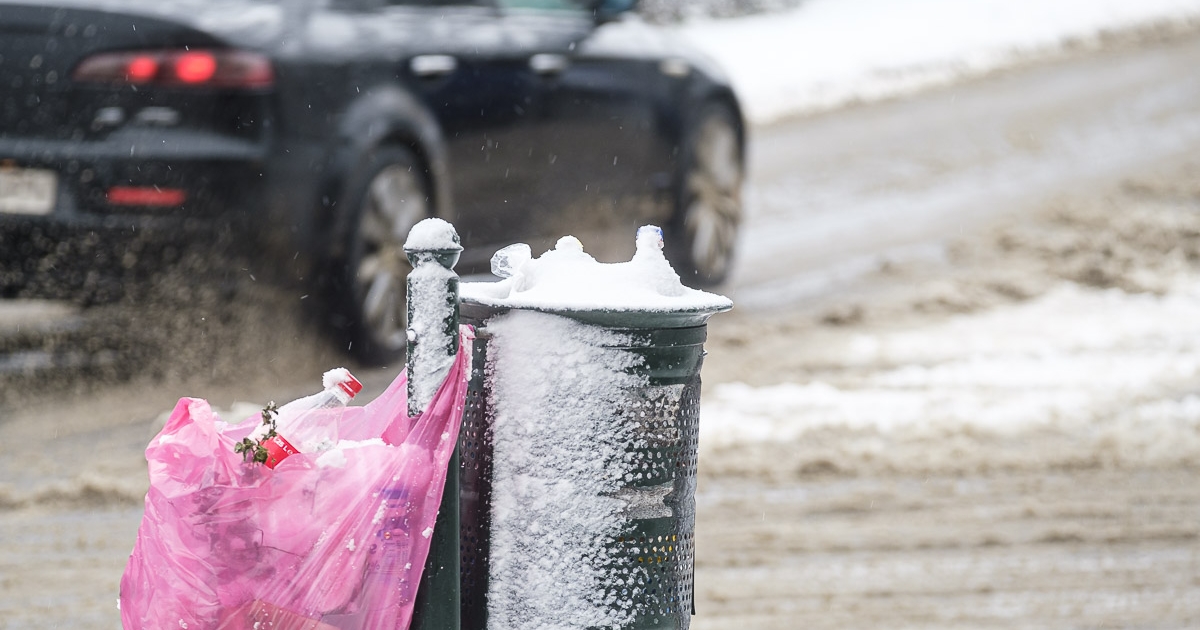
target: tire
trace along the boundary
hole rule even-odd
[[[372,365],[387,365],[402,359],[406,350],[407,308],[407,277],[412,268],[404,253],[403,246],[410,230],[418,221],[431,216],[430,186],[420,161],[412,151],[403,147],[388,146],[375,149],[367,158],[358,173],[362,174],[348,190],[349,224],[345,231],[344,258],[337,266],[339,273],[335,302],[348,350],[355,358]]]
[[[667,229],[667,254],[685,284],[695,287],[711,287],[726,280],[732,268],[743,214],[742,197],[744,162],[740,131],[736,116],[728,107],[713,103],[702,108],[684,143],[682,167],[679,173],[676,211]]]

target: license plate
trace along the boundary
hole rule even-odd
[[[57,189],[57,176],[54,171],[34,169],[0,167],[0,213],[6,213],[30,215],[47,215],[54,209]]]

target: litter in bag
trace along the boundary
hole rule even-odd
[[[425,412],[414,419],[407,416],[406,381],[403,373],[377,398],[363,407],[346,407],[338,427],[340,442],[328,451],[293,454],[272,470],[235,454],[233,445],[249,435],[261,422],[249,419],[233,426],[219,419],[203,399],[181,398],[163,429],[146,448],[150,482],[138,536],[120,585],[121,618],[125,630],[180,628],[231,630],[360,630],[404,629],[410,625],[415,593],[425,564],[451,454],[456,446],[470,368],[471,330],[463,328],[459,353],[446,379]]]

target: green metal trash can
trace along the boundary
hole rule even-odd
[[[479,298],[464,284],[460,321],[476,327],[475,357],[460,447],[462,628],[688,628],[693,614],[694,540],[700,388],[707,318],[732,306],[722,297],[676,309],[627,307],[509,307]]]

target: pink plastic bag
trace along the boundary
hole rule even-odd
[[[405,629],[412,619],[413,599],[425,561],[452,451],[456,445],[470,368],[471,331],[463,329],[460,351],[447,378],[423,415],[407,418],[406,377],[399,376],[384,393],[366,406],[347,408],[339,426],[343,447],[315,454],[301,453],[288,457],[273,470],[245,461],[232,447],[259,424],[253,418],[233,426],[216,418],[205,400],[181,398],[161,433],[146,448],[150,479],[142,523],[120,586],[121,617],[125,630],[178,628],[236,630],[352,630]]]

